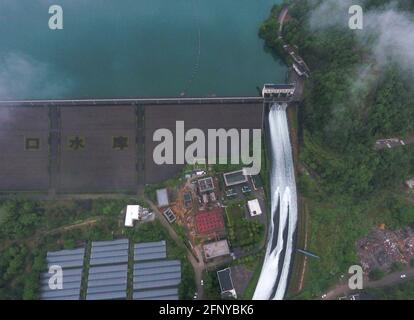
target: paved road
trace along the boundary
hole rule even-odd
[[[278,18],[279,26],[278,36],[281,37],[282,35],[282,33],[284,21],[289,10],[287,6],[285,7],[284,7],[280,13]]]
[[[414,267],[406,270],[392,273],[377,281],[370,281],[366,277],[364,280],[365,288],[378,288],[390,286],[400,284],[398,283],[403,283],[407,281],[414,280]],[[357,293],[357,290],[350,290],[347,284],[348,283],[337,286],[326,293],[327,295],[325,299],[328,300],[336,299],[339,297],[348,295],[352,293]],[[400,277],[403,273],[407,277],[403,279]]]
[[[68,106],[95,105],[97,106],[102,105],[106,106],[111,105],[137,105],[142,104],[146,105],[169,104],[192,104],[201,103],[199,104],[208,103],[216,103],[220,104],[225,103],[259,103],[263,101],[263,98],[258,96],[242,96],[236,97],[196,97],[192,98],[182,97],[177,98],[173,97],[169,98],[142,98],[120,99],[79,99],[45,100],[4,100],[0,101],[0,106],[43,106]],[[285,99],[281,98],[281,102],[286,102]]]
[[[393,138],[383,139],[377,140],[375,144],[375,148],[376,150],[380,150],[389,148],[390,149],[407,145],[414,144],[414,134],[411,135],[405,139]]]

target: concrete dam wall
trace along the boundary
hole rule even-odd
[[[176,121],[184,121],[186,129],[199,128],[205,132],[209,129],[261,129],[263,120],[263,104],[260,98],[222,100],[218,99],[174,100],[174,99],[136,103],[127,100],[123,101],[67,102],[28,102],[0,104],[0,192],[13,192],[28,191],[62,193],[134,193],[143,185],[159,182],[174,176],[182,169],[184,165],[157,165],[153,160],[153,151],[158,142],[153,142],[153,134],[157,129],[166,128],[174,132]]]

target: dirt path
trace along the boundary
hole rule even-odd
[[[364,279],[364,288],[378,288],[390,286],[395,285],[409,281],[414,279],[414,268],[410,268],[405,270],[392,273],[379,280],[375,281],[370,281],[366,276]],[[326,293],[326,300],[331,300],[336,299],[341,296],[345,296],[352,293],[358,293],[358,290],[350,290],[347,284],[342,284],[335,287],[330,290]],[[406,277],[402,279],[401,277],[402,273],[406,275]]]
[[[43,234],[49,234],[58,233],[63,231],[67,231],[79,228],[96,224],[101,218],[99,217],[95,217],[91,218],[88,218],[87,220],[77,223],[69,225],[56,228],[42,233]]]
[[[145,200],[148,203],[155,214],[157,219],[163,226],[168,232],[171,237],[176,243],[180,247],[187,251],[187,256],[190,262],[193,267],[195,273],[195,277],[196,285],[197,289],[198,299],[203,299],[204,295],[204,291],[203,287],[201,283],[203,272],[206,267],[204,263],[200,252],[196,250],[194,253],[196,254],[199,261],[195,259],[192,252],[187,248],[171,226],[166,220],[158,209],[158,208],[151,200],[146,197]]]

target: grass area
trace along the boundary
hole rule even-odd
[[[414,300],[414,281],[408,281],[408,282],[393,286],[381,288],[370,288],[363,291],[373,299],[380,300]]]
[[[217,275],[215,271],[204,271],[203,275],[204,285],[204,298],[208,300],[220,300],[221,298],[221,292],[219,283]]]
[[[176,223],[172,223],[174,224],[171,224],[172,227],[181,240],[185,243],[188,241],[187,234],[185,227]]]
[[[205,165],[195,164],[197,165],[186,165],[183,170],[171,178],[162,182],[145,186],[144,193],[152,202],[156,203],[156,190],[164,188],[168,188],[172,190],[176,189],[184,183],[185,183],[185,173],[200,169],[201,170],[205,170]]]
[[[253,269],[253,274],[244,293],[241,295],[240,299],[245,300],[251,300],[254,294],[255,289],[260,276],[262,266],[263,262],[263,256],[261,259],[257,259],[255,265]]]
[[[308,249],[322,258],[320,260],[308,259],[307,269],[305,281],[305,290],[296,298],[311,298],[318,296],[328,288],[338,282],[342,274],[346,274],[350,265],[359,264],[356,249],[356,241],[367,234],[381,224],[385,224],[387,228],[394,229],[407,225],[402,215],[411,216],[414,209],[408,204],[403,195],[391,190],[382,191],[358,203],[354,202],[345,196],[334,196],[328,197],[320,191],[311,177],[303,175],[300,177],[301,185],[307,198],[306,200],[309,206],[310,224],[310,241]]]
[[[264,231],[264,227],[261,223],[257,221],[247,220],[245,216],[246,209],[244,203],[240,202],[234,202],[226,208],[227,224],[228,229],[229,239],[233,247],[240,247],[253,249],[259,244],[261,243],[263,237]]]

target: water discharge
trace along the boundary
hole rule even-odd
[[[265,257],[260,276],[253,298],[256,300],[280,300],[284,297],[287,286],[293,248],[293,240],[297,222],[297,198],[293,159],[286,111],[287,105],[274,103],[270,108],[268,119],[270,146],[270,157],[272,164],[270,175],[271,201],[271,217],[269,227],[268,242]]]

